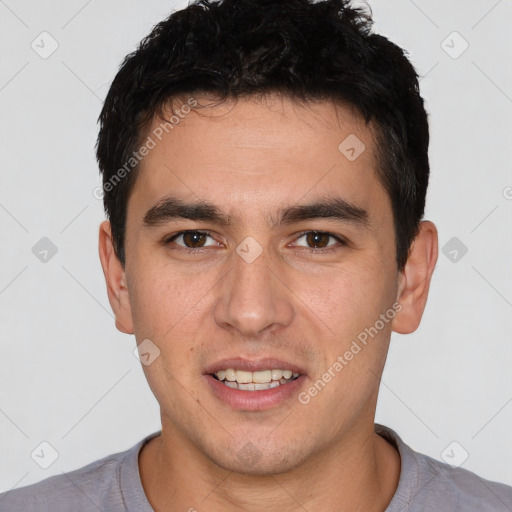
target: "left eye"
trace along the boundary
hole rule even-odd
[[[327,232],[313,231],[308,232],[304,233],[298,237],[298,240],[303,239],[305,240],[305,244],[297,243],[297,245],[310,248],[315,248],[320,249],[330,247],[333,245],[336,245],[336,242],[344,244],[342,239],[332,234]],[[335,243],[328,243],[330,238]]]

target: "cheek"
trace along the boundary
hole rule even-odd
[[[318,337],[318,350],[322,352],[322,365],[309,381],[301,402],[309,404],[298,410],[307,422],[313,407],[317,418],[324,417],[324,421],[317,421],[334,432],[344,425],[343,418],[349,416],[356,417],[363,412],[377,395],[379,379],[385,360],[388,348],[391,319],[375,330],[375,325],[390,306],[388,286],[382,271],[375,268],[354,268],[350,271],[348,267],[343,270],[338,270],[334,276],[324,282],[317,281],[314,289],[310,288],[309,293],[310,301],[308,305],[315,315],[309,314],[317,326],[327,333],[325,338]],[[333,421],[333,416],[339,420]]]
[[[139,343],[147,338],[157,345],[161,351],[165,353],[170,349],[184,349],[186,343],[190,340],[186,338],[177,340],[183,325],[187,325],[197,317],[197,311],[201,306],[201,299],[204,295],[201,282],[197,277],[185,276],[173,271],[169,265],[159,266],[152,266],[149,261],[140,272],[136,273],[137,278],[133,281],[130,291],[130,300],[135,336]],[[172,339],[172,345],[168,341]]]
[[[342,344],[359,333],[364,328],[374,324],[379,315],[387,310],[390,295],[389,290],[390,283],[386,281],[384,269],[374,262],[365,264],[362,260],[356,264],[327,268],[325,274],[301,279],[294,284],[302,290],[297,296],[302,297],[313,315],[324,323],[326,333],[332,337],[336,337],[336,342]]]
[[[209,280],[186,273],[177,272],[168,264],[152,267],[148,261],[133,287],[131,300],[135,335],[139,343],[148,338],[158,349],[158,357],[149,365],[143,365],[143,370],[150,387],[160,403],[167,403],[166,408],[172,410],[180,408],[180,391],[184,386],[190,390],[185,399],[191,398],[194,394],[192,380],[197,378],[197,355],[202,350],[199,333],[200,317],[204,316],[208,291],[212,286]]]
[[[208,342],[208,337],[204,334],[211,332],[210,328],[213,324],[211,317],[213,293],[223,275],[220,271],[211,269],[207,271],[191,272],[192,267],[173,263],[156,261],[146,258],[145,263],[133,274],[139,276],[133,283],[130,293],[130,298],[135,335],[139,343],[148,338],[159,348],[160,355],[154,364],[143,368],[154,392],[158,382],[165,382],[175,376],[179,376],[179,381],[193,386],[191,381],[199,375],[201,354],[208,348],[202,345]]]

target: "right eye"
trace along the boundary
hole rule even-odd
[[[219,242],[215,241],[209,232],[194,230],[188,230],[186,231],[182,231],[173,235],[169,238],[164,241],[165,245],[175,242],[179,246],[188,249],[200,249],[204,247],[215,246],[219,246]],[[213,243],[206,245],[205,241],[206,242],[208,238],[212,239]]]

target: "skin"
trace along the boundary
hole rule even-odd
[[[260,511],[265,510],[385,511],[397,487],[401,461],[396,449],[373,431],[379,385],[392,330],[403,334],[413,332],[420,323],[437,257],[437,230],[431,222],[423,221],[403,272],[396,267],[394,227],[390,200],[377,178],[372,130],[349,108],[322,101],[301,106],[286,98],[268,96],[262,99],[249,98],[192,111],[144,157],[128,204],[125,245],[127,262],[123,269],[115,253],[108,220],[100,225],[99,253],[118,330],[135,336],[138,343],[148,338],[160,349],[160,356],[143,370],[161,408],[162,434],[146,444],[138,458],[142,484],[154,510]],[[240,356],[250,359],[271,356],[303,366],[307,375],[299,392],[308,390],[335,361],[349,349],[352,341],[398,301],[402,310],[305,406],[295,396],[266,411],[236,410],[217,398],[204,382],[204,367],[222,358]],[[267,216],[278,218],[279,209],[327,197],[337,196],[369,212],[366,228],[343,220],[318,218],[270,227]],[[209,201],[231,217],[229,226],[179,218],[148,229],[142,223],[145,213],[158,201],[171,194],[185,201]],[[160,241],[182,230],[209,230],[201,253],[192,253],[183,237],[165,245]],[[349,134],[355,134],[367,147],[355,161],[349,161],[337,148]],[[251,263],[245,262],[235,249],[249,235],[259,243],[263,252]],[[315,247],[302,232],[323,230],[346,240],[346,246],[325,235]],[[253,459],[241,457],[250,439]],[[334,251],[318,251],[325,244]],[[150,131],[162,121],[154,119]]]

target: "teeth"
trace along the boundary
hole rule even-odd
[[[252,372],[252,381],[255,383],[267,383],[271,382],[272,378],[272,371],[270,370],[266,370],[262,371]]]
[[[282,382],[272,381],[268,383],[244,383],[240,384],[237,382],[223,381],[223,384],[231,388],[249,391],[264,390],[273,388],[289,382],[282,379],[281,378]]]
[[[235,372],[236,381],[240,384],[252,383],[253,381],[253,376],[252,372],[249,372],[239,370]]]
[[[247,390],[259,390],[272,388],[290,381],[298,377],[299,373],[292,372],[291,370],[271,369],[252,372],[240,370],[236,370],[232,369],[221,370],[216,373],[217,378],[229,387]]]
[[[273,369],[272,371],[271,369],[272,380],[274,380],[278,381],[282,378],[283,374],[283,371],[278,369]]]
[[[268,383],[255,383],[254,386],[255,390],[263,390],[273,388],[279,386],[277,385],[281,385],[278,382],[272,381]]]

